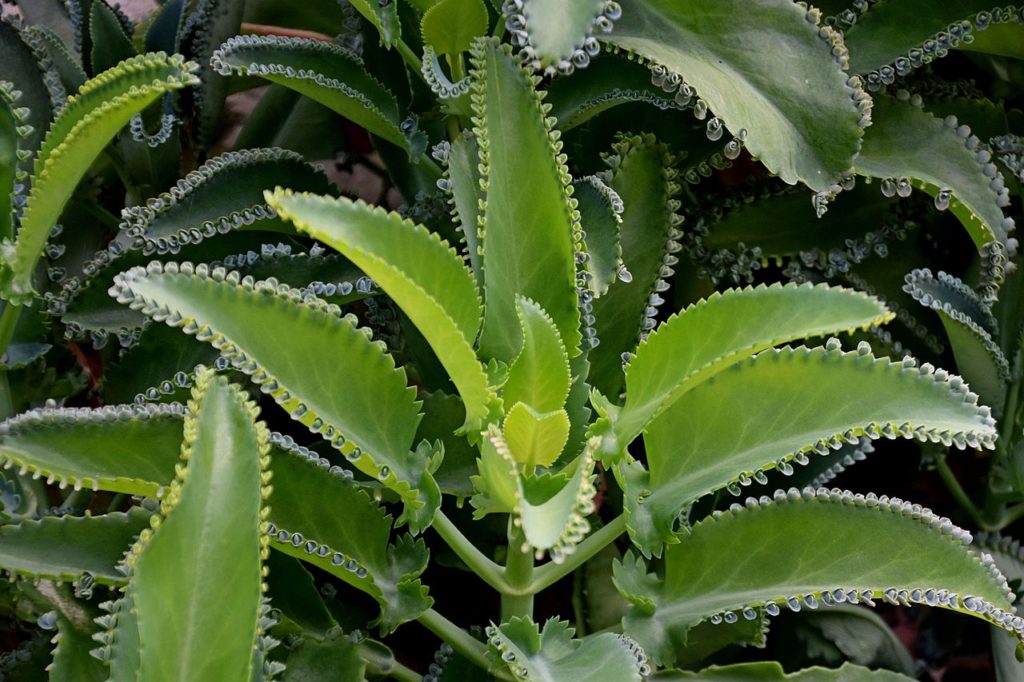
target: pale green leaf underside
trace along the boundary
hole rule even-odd
[[[195,84],[195,66],[177,55],[169,57],[161,53],[153,53],[128,60],[88,81],[68,103],[50,127],[36,159],[32,185],[16,241],[4,246],[0,282],[10,301],[25,301],[34,294],[31,280],[35,267],[52,229],[80,180],[108,143],[131,118],[165,93]]]
[[[567,187],[570,177],[556,157],[562,144],[553,140],[532,80],[505,47],[490,41],[480,41],[475,48],[473,77],[477,122],[476,135],[485,172],[482,182],[486,190],[483,230],[483,265],[486,308],[480,347],[481,356],[509,362],[518,354],[520,339],[515,304],[517,295],[536,301],[554,320],[571,358],[579,354],[580,338],[574,248],[577,226],[572,219]]]
[[[876,178],[909,178],[933,196],[943,189],[952,190],[949,208],[957,216],[979,248],[994,240],[1005,241],[1007,236],[1002,225],[1004,218],[1002,210],[996,201],[996,193],[989,188],[990,178],[983,175],[983,165],[976,158],[977,152],[967,148],[966,141],[957,134],[957,129],[946,126],[942,120],[912,104],[884,96],[876,96],[872,116],[873,123],[866,133],[862,150],[856,162],[856,169],[859,174]]]
[[[590,527],[586,518],[593,509],[592,499],[595,493],[594,478],[594,461],[591,449],[587,449],[570,467],[576,468],[573,475],[567,478],[563,486],[545,499],[533,499],[537,491],[550,485],[550,480],[535,481],[528,478],[520,478],[520,499],[517,509],[527,541],[532,547],[542,550],[551,550],[554,557],[559,560],[586,535]]]
[[[605,42],[638,54],[682,75],[734,135],[744,128],[749,134],[744,146],[787,183],[802,182],[817,191],[827,190],[852,164],[860,143],[859,112],[845,73],[830,52],[831,44],[818,35],[819,27],[805,17],[807,10],[787,0],[732,0],[713,2],[662,0],[624,0],[621,15],[612,33],[602,37]],[[780,46],[775,50],[760,49],[765,45]]]
[[[14,525],[0,525],[0,567],[20,575],[66,582],[75,581],[88,572],[98,583],[110,585],[124,582],[124,575],[116,567],[136,536],[148,525],[149,513],[138,508],[126,514],[118,512],[92,517],[45,517],[39,520],[30,520]]]
[[[467,409],[467,427],[478,431],[493,411],[495,399],[484,369],[476,358],[472,347],[481,323],[481,306],[474,278],[457,252],[435,234],[384,210],[346,199],[330,199],[280,190],[268,195],[269,204],[300,230],[336,249],[377,282],[410,318],[426,339],[458,388]]]
[[[521,15],[525,20],[525,30],[536,59],[541,67],[558,66],[564,63],[570,63],[574,53],[582,47],[584,40],[594,32],[594,22],[603,13],[606,0],[577,0],[573,2],[566,2],[562,0],[525,0]]]
[[[395,368],[394,360],[350,320],[341,316],[337,308],[288,288],[278,290],[272,282],[254,283],[215,269],[212,275],[177,273],[150,265],[151,273],[139,267],[117,276],[113,290],[119,300],[210,342],[272,395],[294,418],[315,431],[321,432],[361,470],[396,490],[417,510],[435,499],[436,485],[425,470],[425,463],[409,452],[419,421],[418,403],[403,371]],[[287,345],[279,335],[266,330],[279,330],[287,335]]]
[[[765,498],[752,508],[737,507],[719,517],[701,521],[682,542],[667,549],[664,581],[646,574],[642,564],[628,558],[615,568],[616,585],[636,604],[626,618],[625,632],[638,640],[660,662],[671,662],[674,648],[680,645],[687,629],[709,617],[728,611],[742,618],[738,611],[751,607],[785,608],[791,597],[799,609],[829,601],[822,592],[857,590],[857,601],[868,591],[872,599],[883,600],[888,589],[891,600],[931,602],[966,613],[973,613],[968,606],[1011,609],[1006,581],[991,564],[986,564],[951,534],[965,534],[927,511],[914,518],[909,504],[873,501],[859,505],[850,493],[836,492],[836,502],[827,490],[802,497],[794,488],[792,499],[772,503]],[[945,605],[937,599],[940,589],[958,595]]]
[[[995,423],[949,381],[910,366],[856,352],[788,347],[768,350],[721,372],[685,394],[649,425],[644,440],[650,472],[647,495],[626,484],[627,508],[633,512],[634,541],[646,549],[655,543],[678,541],[673,535],[676,518],[686,505],[743,477],[749,482],[755,472],[769,470],[799,454],[803,457],[819,457],[815,450],[837,449],[846,443],[873,433],[877,438],[884,428],[889,434],[935,441],[954,439],[963,446],[966,438],[990,447],[996,436]],[[642,528],[655,537],[639,537]]]
[[[276,36],[237,36],[227,41],[213,54],[212,63],[221,75],[257,76],[292,89],[322,104],[386,140],[403,148],[409,148],[408,139],[400,127],[401,117],[395,97],[389,90],[368,73],[361,59],[354,53],[334,43],[302,38],[288,38]]]
[[[741,359],[766,348],[796,339],[843,331],[850,331],[885,322],[892,317],[879,300],[853,290],[823,286],[776,285],[725,291],[689,307],[662,324],[638,349],[626,372],[627,400],[614,424],[617,448],[624,448],[659,414],[689,389]]]
[[[488,628],[492,644],[503,656],[514,655],[506,665],[517,674],[516,678],[539,682],[566,682],[570,680],[587,680],[591,682],[639,682],[643,679],[640,670],[645,659],[634,643],[621,635],[609,633],[599,634],[582,641],[572,639],[573,629],[566,623],[552,619],[546,622],[542,630],[535,624],[525,619],[514,618],[498,627]]]

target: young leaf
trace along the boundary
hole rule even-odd
[[[196,28],[187,37],[189,41],[186,49],[201,66],[200,83],[194,98],[198,120],[197,133],[200,144],[207,147],[213,144],[221,129],[220,120],[225,100],[229,92],[229,80],[217,65],[214,57],[222,42],[239,33],[246,3],[233,0],[200,0],[188,3],[193,8],[187,20]]]
[[[640,345],[626,372],[626,402],[614,420],[614,437],[602,447],[610,456],[619,453],[658,415],[689,389],[738,361],[766,348],[800,338],[840,331],[851,331],[886,322],[893,317],[877,299],[853,290],[823,286],[774,284],[724,292],[690,306],[664,323]]]
[[[852,165],[869,118],[870,98],[863,92],[858,79],[849,79],[844,71],[846,51],[839,36],[831,28],[819,26],[820,12],[783,0],[732,0],[710,3],[678,3],[671,0],[623,0],[622,14],[613,31],[601,40],[638,55],[684,77],[717,118],[719,136],[722,124],[736,135],[748,130],[744,145],[772,171],[789,184],[801,182],[817,191],[828,191]],[[760,44],[786,45],[786,49],[775,52],[758,51],[750,41],[755,34]]]
[[[256,282],[220,268],[210,269],[203,265],[151,263],[147,269],[136,268],[117,276],[111,292],[117,300],[210,343],[246,373],[298,421],[320,433],[361,470],[402,494],[413,527],[423,528],[429,525],[440,496],[424,460],[409,450],[420,418],[414,390],[408,387],[404,371],[395,368],[393,357],[386,353],[335,306],[271,280]],[[266,333],[267,329],[288,330],[288,344],[283,346],[276,335]],[[346,390],[324,390],[342,385]]]
[[[126,551],[139,533],[148,526],[150,514],[140,508],[134,508],[127,513],[116,512],[99,516],[73,517],[44,517],[39,520],[25,520],[20,523],[0,526],[0,567],[19,575],[63,582],[77,582],[85,576],[99,584],[112,585],[124,582],[124,575],[117,567]]]
[[[575,203],[568,194],[571,179],[565,167],[562,148],[535,88],[535,80],[519,66],[507,48],[487,39],[476,43],[473,54],[473,92],[476,136],[484,172],[480,182],[486,192],[482,226],[485,314],[480,344],[481,356],[510,362],[518,353],[520,343],[515,305],[516,296],[528,297],[538,303],[553,319],[571,358],[578,355],[581,337],[576,277],[575,253],[580,247],[580,228]]]
[[[130,39],[114,11],[106,4],[105,0],[93,0],[88,24],[91,40],[91,69],[93,73],[99,73],[114,67],[121,62],[137,55],[137,53]]]
[[[620,232],[624,205],[620,197],[597,176],[588,176],[573,184],[574,196],[577,200],[585,235],[584,241],[587,258],[585,267],[590,277],[589,286],[595,297],[602,297],[623,271],[623,264]]]
[[[360,57],[340,45],[311,39],[270,36],[237,36],[227,41],[213,54],[212,65],[222,75],[256,76],[291,88],[324,105],[371,132],[400,147],[410,149],[409,140],[402,128],[402,120],[394,94],[368,73]]]
[[[883,179],[883,191],[904,194],[910,191],[909,180],[916,180],[919,187],[936,198],[936,207],[943,209],[948,207],[959,219],[979,249],[995,239],[1004,243],[1011,257],[1017,250],[1007,242],[1014,221],[1004,217],[995,180],[1000,177],[997,167],[988,160],[966,127],[958,128],[955,117],[943,122],[909,101],[904,102],[892,97],[878,96],[875,100],[872,125],[867,134],[856,167],[859,174]]]
[[[524,402],[517,402],[507,413],[503,427],[503,434],[513,457],[516,462],[525,466],[529,472],[538,466],[547,467],[552,465],[563,451],[568,439],[570,424],[568,415],[565,410],[560,408],[546,413],[540,413]]]
[[[649,655],[660,663],[671,663],[689,628],[709,618],[713,621],[757,618],[760,609],[774,615],[782,605],[794,610],[844,602],[872,604],[877,598],[893,604],[928,604],[977,616],[1022,635],[1024,621],[1005,616],[1012,608],[1012,592],[990,558],[980,558],[967,547],[971,535],[929,511],[895,498],[807,488],[803,490],[777,491],[775,499],[751,500],[746,508],[739,505],[696,524],[684,541],[666,551],[664,580],[648,574],[641,559],[629,557],[615,567],[615,584],[634,605],[625,620],[625,632],[642,644]]]
[[[649,671],[643,651],[630,638],[610,633],[599,634],[582,641],[573,639],[574,629],[566,622],[552,618],[546,621],[542,630],[530,620],[516,617],[505,623],[487,628],[490,643],[517,679],[541,682],[564,682],[568,680],[590,680],[594,682],[621,682],[642,680]]]
[[[0,288],[11,302],[24,305],[34,294],[32,276],[44,246],[66,203],[91,164],[108,143],[131,118],[165,93],[195,84],[195,65],[176,55],[171,57],[158,53],[133,58],[88,81],[68,103],[50,127],[36,160],[32,187],[29,194],[16,241],[3,244],[3,261],[0,265]]]
[[[262,568],[268,549],[260,530],[268,447],[266,426],[253,422],[258,409],[242,392],[208,370],[200,374],[186,420],[181,466],[161,504],[160,523],[144,532],[126,559],[131,575],[127,590],[134,606],[139,643],[139,680],[179,680],[197,677],[242,682],[249,680],[261,630]]]
[[[523,402],[539,412],[549,412],[562,408],[569,393],[571,378],[567,352],[554,322],[541,306],[528,298],[516,297],[516,309],[522,334],[521,351],[511,364],[502,395],[506,409],[510,409],[518,402]]]
[[[458,388],[467,410],[466,431],[479,431],[485,423],[493,418],[496,400],[485,373],[472,348],[481,320],[479,295],[473,277],[456,251],[434,233],[381,209],[349,200],[293,194],[285,189],[267,195],[267,202],[284,218],[294,223],[298,229],[338,250],[377,282],[409,317],[426,339]]]
[[[479,150],[475,139],[472,135],[464,134],[453,142],[447,156],[446,165],[446,176],[449,186],[452,215],[462,233],[465,244],[465,253],[476,279],[477,285],[482,288],[483,282],[483,273],[481,243],[479,233],[481,222],[481,206],[485,197],[480,186],[480,173],[478,161]]]
[[[590,524],[587,518],[594,510],[593,498],[596,493],[593,451],[596,444],[592,442],[578,458],[565,469],[574,470],[571,476],[564,472],[521,477],[519,483],[519,501],[516,507],[527,542],[537,550],[548,550],[553,561],[560,563],[589,532]]]
[[[489,19],[486,6],[482,0],[439,0],[424,13],[421,23],[421,29],[424,43],[431,45],[438,54],[447,55],[458,58],[460,54],[471,49],[474,38],[487,34]]]
[[[571,73],[576,67],[584,68],[589,64],[589,59],[600,52],[600,47],[593,35],[598,32],[607,33],[612,30],[612,23],[623,12],[617,3],[606,0],[578,0],[574,2],[564,2],[560,0],[526,0],[511,5],[519,11],[509,15],[507,21],[514,44],[524,47],[524,55],[534,69],[544,69],[547,75]]]
[[[969,394],[961,379],[930,367],[919,369],[913,361],[894,362],[871,356],[866,345],[846,354],[830,342],[830,347],[772,349],[730,367],[687,392],[648,426],[644,439],[651,476],[639,487],[627,480],[625,496],[634,540],[643,550],[660,554],[661,542],[678,542],[673,529],[681,511],[692,502],[727,486],[734,490],[774,468],[792,472],[792,460],[801,463],[864,437],[914,437],[918,440],[993,448],[997,430],[987,407],[977,407],[977,395]]]

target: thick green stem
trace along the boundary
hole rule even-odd
[[[7,302],[0,316],[0,354],[6,351],[12,341],[16,327],[22,311],[22,306],[18,306],[11,303]]]
[[[438,510],[435,515],[432,527],[464,563],[486,583],[500,592],[505,593],[511,591],[506,581],[501,567],[481,553],[461,532],[455,525],[442,511]]]
[[[433,609],[429,609],[417,618],[420,623],[448,644],[469,661],[485,670],[489,670],[491,665],[486,653],[486,645],[474,638],[467,632],[453,623]],[[510,679],[506,674],[498,672],[493,674],[501,679]]]
[[[422,72],[422,61],[403,40],[399,39],[394,45],[404,60],[420,79],[429,86]]]
[[[529,591],[534,594],[548,587],[567,575],[586,562],[621,535],[626,530],[626,520],[624,515],[620,515],[600,529],[592,534],[580,543],[572,554],[567,555],[562,563],[548,563],[537,569],[529,586]]]
[[[505,582],[516,594],[503,594],[501,598],[501,618],[503,622],[514,616],[533,618],[533,592],[530,588],[534,571],[534,559],[532,549],[527,543],[523,530],[510,519],[508,535],[509,543],[505,571]]]
[[[396,661],[392,663],[387,674],[388,678],[402,682],[422,682],[423,676],[417,673],[413,670]]]
[[[978,527],[987,530],[991,530],[990,525],[984,519],[982,515],[969,497],[963,489],[952,471],[947,464],[944,456],[940,456],[936,461],[936,467],[940,476],[948,489],[956,501]]]

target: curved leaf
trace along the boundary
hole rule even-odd
[[[239,33],[246,3],[233,0],[201,0],[189,4],[194,8],[188,18],[195,30],[189,35],[190,43],[186,49],[201,66],[200,83],[194,98],[198,121],[197,130],[200,145],[212,146],[221,130],[220,121],[225,100],[229,92],[229,80],[219,68],[215,60],[215,54],[222,42]]]
[[[119,63],[137,55],[136,51],[117,15],[103,0],[94,0],[91,6],[88,27],[90,34],[91,53],[90,62],[92,73],[99,73],[114,67]]]
[[[25,130],[25,149],[33,153],[37,151],[42,142],[55,108],[59,107],[59,100],[53,97],[48,80],[50,75],[35,57],[32,49],[26,42],[26,34],[19,31],[8,19],[0,20],[0,63],[4,64],[3,76],[1,80],[9,82],[22,94],[19,100],[19,106],[28,109],[25,123],[30,127]]]
[[[659,682],[697,679],[709,682],[748,682],[752,680],[767,682],[903,682],[913,679],[902,674],[883,669],[873,670],[846,662],[837,669],[818,667],[807,668],[787,674],[780,663],[772,661],[768,662],[742,663],[722,666],[712,666],[696,672],[682,671],[670,671],[657,674],[651,679]]]
[[[273,398],[295,419],[322,435],[361,470],[402,494],[410,519],[419,529],[428,525],[441,496],[423,460],[410,450],[419,419],[414,389],[408,388],[405,372],[394,367],[394,360],[335,306],[271,280],[257,282],[221,268],[210,269],[203,265],[151,263],[148,269],[136,268],[117,276],[111,292],[117,300],[210,343]],[[288,344],[284,347],[276,335],[265,333],[268,329],[288,331]]]
[[[613,439],[602,447],[608,455],[616,455],[628,445],[651,421],[689,389],[736,362],[766,348],[796,339],[841,331],[850,331],[887,322],[892,316],[877,299],[853,290],[824,286],[775,284],[718,293],[687,308],[664,323],[641,344],[626,371],[626,402],[616,416],[612,417]]]
[[[939,271],[937,280],[928,269],[913,271],[907,275],[904,290],[925,307],[931,308],[942,321],[959,369],[974,390],[999,413],[1003,406],[1010,377],[1009,363],[992,334],[995,330],[995,321],[988,307],[982,303],[975,292],[957,278]]]
[[[381,209],[348,200],[293,194],[285,189],[267,195],[267,202],[285,219],[294,223],[298,229],[338,250],[376,281],[409,317],[426,339],[453,380],[467,408],[466,431],[478,431],[492,416],[496,400],[484,370],[471,349],[480,325],[480,301],[475,282],[459,255],[434,233]]]
[[[506,409],[510,409],[518,402],[523,402],[539,412],[548,412],[562,408],[569,393],[571,378],[567,353],[554,322],[541,306],[528,298],[517,297],[516,309],[523,338],[520,352],[510,366],[502,394]]]
[[[609,33],[612,29],[614,20],[623,12],[617,3],[606,0],[578,0],[574,2],[564,2],[560,0],[526,0],[518,4],[522,9],[507,16],[506,25],[509,29],[513,43],[524,48],[524,56],[534,69],[544,69],[547,75],[571,73],[576,67],[585,68],[589,63],[589,59],[601,50],[593,34],[598,33]]]
[[[131,573],[127,590],[133,605],[139,642],[139,680],[179,680],[201,678],[243,682],[249,679],[258,643],[263,592],[262,566],[267,554],[267,542],[260,532],[268,447],[266,426],[254,422],[258,408],[238,389],[209,371],[201,373],[185,422],[181,466],[161,504],[160,523],[144,532],[125,559]],[[230,561],[231,571],[225,571],[225,561]],[[216,614],[208,610],[216,603]]]
[[[990,162],[966,127],[958,128],[955,117],[942,121],[910,102],[903,102],[891,97],[878,96],[875,100],[872,125],[865,137],[861,153],[856,162],[857,172],[862,175],[886,179],[900,178],[900,184],[890,190],[883,181],[883,191],[905,192],[910,190],[905,179],[917,180],[916,185],[936,198],[936,207],[947,206],[957,216],[979,249],[995,239],[1004,243],[1011,257],[1016,251],[1007,244],[1013,221],[1004,217],[994,179],[1000,177],[998,169]]]
[[[564,471],[556,475],[524,476],[519,479],[519,499],[515,510],[521,521],[524,534],[529,545],[539,550],[549,550],[553,562],[560,563],[590,531],[590,524],[587,518],[594,510],[593,498],[596,494],[593,453],[596,443],[591,442],[581,456],[566,469],[575,470],[570,477]]]
[[[590,680],[594,682],[642,681],[648,671],[644,652],[628,637],[610,633],[599,634],[582,641],[573,639],[574,629],[566,622],[553,618],[546,621],[542,630],[529,619],[515,617],[499,626],[486,628],[490,643],[517,679],[541,682],[563,682],[567,680]]]
[[[455,57],[471,48],[474,39],[487,33],[489,22],[487,7],[482,0],[439,0],[424,13],[421,22],[421,30],[424,43],[431,45],[438,54],[451,55]]]
[[[790,184],[802,182],[817,191],[828,191],[852,165],[869,118],[870,100],[856,79],[849,79],[843,69],[847,53],[839,36],[832,29],[818,26],[820,13],[785,0],[732,0],[707,3],[666,0],[623,0],[622,14],[613,31],[601,40],[638,55],[682,76],[731,132],[741,137],[741,129],[749,132],[743,144],[773,172]],[[764,45],[785,45],[785,50],[760,50]]]
[[[183,88],[195,83],[195,66],[177,55],[168,57],[160,52],[133,58],[88,81],[68,103],[50,127],[36,160],[32,187],[27,200],[16,242],[3,244],[3,264],[0,270],[0,286],[10,301],[21,305],[34,295],[31,278],[44,246],[65,205],[89,167],[107,144],[130,119],[166,92]]]
[[[581,235],[575,204],[567,192],[571,182],[556,134],[535,89],[536,83],[517,63],[507,47],[490,40],[480,40],[473,49],[474,130],[479,146],[483,175],[480,182],[486,193],[482,224],[485,315],[480,344],[481,356],[510,362],[519,351],[515,305],[516,295],[535,300],[554,319],[570,357],[578,356],[581,338],[575,263]]]
[[[658,663],[672,663],[675,648],[684,644],[687,629],[708,618],[715,622],[757,617],[761,609],[773,615],[782,605],[794,610],[844,602],[872,604],[877,598],[896,604],[922,603],[978,616],[1024,636],[1024,619],[1004,616],[1012,609],[1012,593],[989,557],[980,558],[966,547],[971,535],[929,511],[895,498],[807,488],[803,490],[777,491],[774,501],[766,496],[699,522],[683,542],[667,549],[663,581],[647,573],[642,561],[630,557],[615,566],[615,584],[635,604],[625,619],[625,632],[638,640]]]
[[[118,512],[92,517],[44,517],[39,520],[27,520],[17,524],[0,526],[0,567],[19,575],[65,582],[78,581],[87,574],[97,583],[109,585],[124,582],[124,575],[117,567],[136,536],[148,526],[150,514],[139,508],[133,508],[128,514]]]
[[[589,279],[589,286],[595,297],[603,296],[620,275],[628,277],[628,271],[623,272],[622,252],[620,231],[621,217],[624,207],[621,198],[597,176],[588,176],[573,184],[574,196],[577,200],[585,235],[584,240],[587,258],[585,266]]]
[[[644,440],[650,474],[641,490],[628,481],[625,492],[633,540],[646,552],[660,553],[661,542],[675,543],[675,523],[681,511],[695,500],[729,486],[737,494],[740,484],[748,485],[775,467],[792,473],[792,463],[805,464],[810,457],[859,442],[860,437],[914,437],[919,440],[993,449],[997,432],[988,407],[977,407],[977,395],[969,394],[961,379],[928,366],[919,369],[913,361],[894,362],[872,356],[866,343],[856,351],[842,353],[836,340],[825,348],[775,348],[729,367],[686,393],[649,425]]]
[[[19,167],[23,165],[19,152],[26,147],[28,143],[25,126],[29,112],[18,105],[20,96],[8,81],[0,81],[0,238],[10,238],[14,236],[16,186],[19,180],[24,180],[24,172]],[[20,154],[28,153],[27,149]]]
[[[402,121],[394,95],[368,73],[358,55],[337,44],[309,39],[272,36],[237,36],[227,41],[213,54],[212,65],[222,75],[256,76],[293,89],[330,108],[339,114],[392,143],[406,149],[410,148],[408,137],[401,127]]]
[[[483,281],[482,250],[479,231],[481,226],[481,206],[485,197],[480,185],[480,173],[478,159],[479,150],[475,138],[471,135],[465,134],[453,141],[445,159],[445,179],[447,180],[453,219],[462,235],[465,245],[465,253],[476,279],[478,287],[482,287]]]

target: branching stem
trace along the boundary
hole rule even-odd
[[[508,538],[509,542],[504,577],[506,583],[515,594],[504,593],[501,599],[501,618],[503,622],[514,616],[525,617],[533,617],[533,596],[532,583],[534,571],[534,560],[532,548],[528,544],[522,528],[514,524],[510,517],[509,523]]]
[[[486,645],[474,638],[467,632],[453,623],[433,609],[429,609],[417,618],[420,623],[450,645],[455,650],[471,662],[485,670],[489,670],[491,666],[486,654]],[[509,676],[501,671],[491,673],[500,679],[509,680]]]

